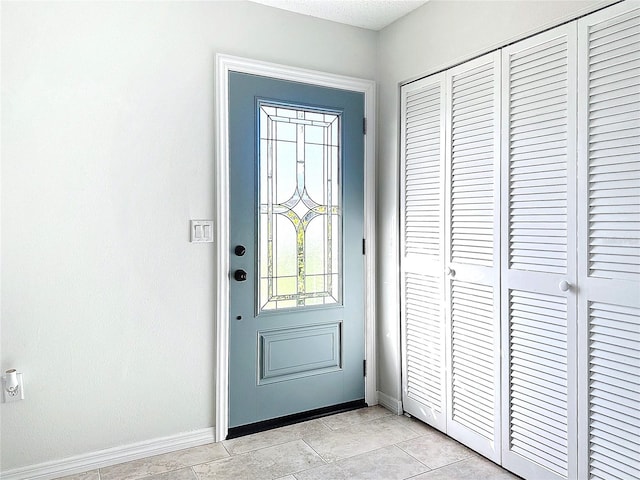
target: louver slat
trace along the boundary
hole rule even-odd
[[[456,421],[490,440],[494,438],[494,392],[493,297],[493,287],[457,281],[453,281],[452,290],[452,363],[451,372],[453,385],[452,396],[452,417]],[[468,361],[467,354],[471,357]]]
[[[451,226],[452,234],[450,259],[454,262],[492,267],[493,263],[494,185],[494,130],[493,119],[495,115],[494,84],[495,86],[493,63],[490,62],[452,77],[451,128]],[[467,198],[473,199],[473,211],[469,210]],[[466,115],[472,109],[473,116]]]
[[[537,293],[509,290],[510,382],[510,450],[562,476],[567,477],[567,448],[568,443],[566,423],[567,399],[567,354],[566,347],[567,325],[567,307],[565,298]],[[552,422],[543,418],[554,416],[562,422]]]
[[[568,87],[567,45],[565,37],[560,37],[511,55],[509,62],[509,77],[510,85],[508,101],[509,119],[509,218],[509,265],[511,269],[562,274],[567,272],[567,248],[565,240],[567,233],[567,182],[566,165],[569,133],[566,118]]]
[[[640,126],[638,120],[640,116],[640,67],[637,54],[635,58],[622,56],[628,51],[640,51],[640,14],[637,10],[614,21],[605,22],[591,27],[588,34],[588,140],[588,273],[589,277],[634,281],[640,281]],[[612,99],[616,99],[617,110],[611,108]],[[628,112],[637,112],[629,117]]]
[[[441,209],[440,148],[441,127],[440,122],[440,84],[433,84],[414,92],[408,93],[406,97],[405,132],[405,171],[404,240],[405,254],[419,254],[437,258],[441,253],[440,222]]]
[[[637,340],[640,336],[640,309],[607,304],[599,302],[589,302],[589,408],[590,412],[589,441],[589,470],[591,479],[634,479],[640,477],[640,344]],[[626,343],[621,339],[630,339]]]
[[[440,413],[443,407],[442,403],[443,393],[440,381],[443,366],[441,360],[441,333],[442,329],[441,310],[440,279],[406,272],[405,279],[405,297],[404,301],[406,342],[405,350],[406,360],[408,366],[406,383],[407,395],[426,407]]]

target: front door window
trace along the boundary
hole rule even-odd
[[[259,311],[341,304],[342,300],[342,198],[340,184],[341,157],[340,142],[341,115],[337,113],[261,102],[258,106],[260,129],[259,162],[260,166],[259,195]]]

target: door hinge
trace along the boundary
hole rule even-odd
[[[366,360],[363,360],[363,376],[366,377],[366,371],[367,373],[366,366]]]
[[[365,118],[363,118],[363,134],[366,135],[367,133],[367,119]]]
[[[362,254],[365,255],[366,253],[366,242],[364,238],[363,237],[362,244]]]

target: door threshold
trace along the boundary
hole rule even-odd
[[[227,440],[240,437],[247,435],[307,421],[327,416],[367,407],[364,399],[362,399],[335,405],[321,408],[263,421],[241,426],[229,428],[228,431]]]

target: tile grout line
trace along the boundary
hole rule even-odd
[[[303,439],[303,434],[300,434],[292,438],[283,440],[277,440],[276,443],[270,443],[269,445],[263,446],[249,450],[245,452],[237,453],[232,453],[223,442],[229,442],[237,439],[235,439],[222,441],[223,446],[231,456],[243,455],[249,453],[260,450],[265,448],[269,448],[275,446],[283,445],[292,441],[299,440]],[[289,425],[281,428],[288,428],[297,425],[301,425],[305,423],[311,422],[318,421],[327,429],[327,433],[335,431],[320,418],[318,419],[314,419],[299,423],[300,424]],[[268,430],[244,436],[245,437],[236,437],[239,438],[244,438],[252,436],[258,436],[267,433],[271,431],[280,430],[277,428],[272,430]]]
[[[459,459],[438,467],[433,468],[428,465],[424,462],[419,460],[410,453],[400,446],[399,443],[404,443],[402,442],[397,443],[399,444],[395,444],[399,449],[429,469],[428,471],[423,473],[434,472],[440,469],[462,462],[471,458],[474,456],[474,452],[471,450],[469,451],[469,455],[464,458]],[[464,447],[468,448],[456,440],[449,437],[447,437]],[[422,434],[417,437],[413,439],[423,437],[428,435]],[[406,478],[414,478],[420,474]],[[443,433],[436,430],[435,431],[439,433]]]
[[[264,449],[283,445],[299,439],[302,439],[302,437],[297,437],[299,438],[295,438],[280,442],[271,444],[250,450],[245,451],[247,452],[236,453],[232,453],[227,450],[227,453],[228,451],[230,457],[234,457],[249,454]],[[226,451],[226,446],[225,449]]]
[[[199,475],[195,472],[194,467],[197,466],[216,462],[233,457],[229,453],[225,447],[225,451],[229,454],[227,457],[222,457],[214,460],[201,462],[193,464],[191,463],[178,466],[169,469],[164,471],[155,473],[147,474],[133,478],[127,480],[142,480],[153,477],[157,475],[162,475],[174,472],[185,469],[190,469],[197,479],[199,480]],[[98,470],[99,480],[102,480],[102,475],[99,468]],[[147,458],[153,458],[151,457],[145,457],[143,460]],[[117,464],[113,466],[121,465]]]
[[[220,442],[222,446],[229,456],[229,457],[233,456],[232,452],[230,452],[228,448],[224,445],[224,441],[223,441],[221,442]]]
[[[301,439],[305,445],[306,445],[323,461],[325,465],[327,465],[331,462],[326,461],[319,452],[314,449],[304,438],[301,438]]]
[[[468,456],[468,457],[461,459],[455,461],[445,465],[440,466],[436,468],[430,469],[429,472],[424,472],[426,473],[435,472],[441,469],[460,463],[468,460],[473,457],[472,456]],[[407,478],[414,478],[418,476],[416,474],[415,476],[409,477]],[[409,479],[404,479],[407,480]]]
[[[193,476],[195,479],[196,480],[200,480],[200,478],[196,471],[194,469],[192,465],[191,467],[189,467]]]
[[[399,443],[393,445],[396,447],[401,451],[408,455],[410,457],[415,460],[422,465],[423,465],[428,469],[427,472],[422,472],[425,473],[435,470],[434,469],[422,461],[421,461],[405,450],[398,444],[403,442],[399,442]],[[409,478],[413,478],[411,477],[406,477]],[[418,438],[420,437],[415,437]]]
[[[297,474],[323,466],[334,464],[338,469],[343,470],[336,462],[328,462],[310,445],[306,441],[303,437],[301,439],[305,445],[306,445],[322,460],[323,464],[318,466],[292,473],[292,477],[293,475],[296,480],[298,480]],[[327,429],[328,427],[330,431],[334,431],[328,426],[327,424]]]

